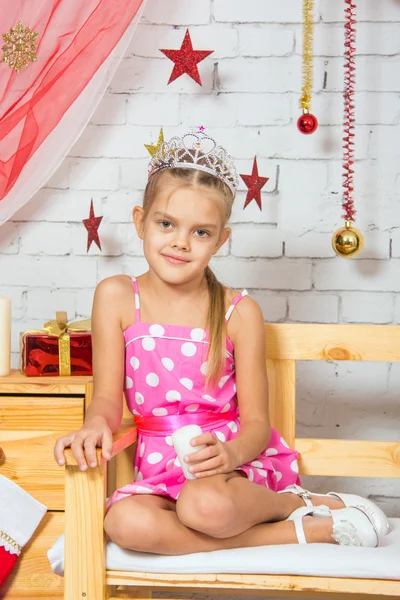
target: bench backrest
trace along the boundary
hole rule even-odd
[[[400,361],[400,327],[383,325],[317,324],[265,324],[271,425],[279,431],[290,445],[300,452],[300,473],[308,475],[375,477],[396,478],[400,477],[400,443],[379,441],[356,441],[337,439],[296,438],[295,426],[296,422],[296,361],[324,361],[328,360],[347,361],[378,361],[391,362]]]

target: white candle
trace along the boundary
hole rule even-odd
[[[5,376],[9,375],[10,371],[11,343],[11,300],[8,298],[0,297],[0,376]]]
[[[202,434],[201,428],[198,425],[192,424],[181,427],[172,434],[172,442],[183,470],[184,474],[187,479],[196,479],[195,475],[188,471],[189,466],[197,463],[187,463],[183,460],[185,456],[206,448],[206,444],[201,444],[197,446],[190,446],[190,440]]]

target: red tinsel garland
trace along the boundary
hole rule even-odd
[[[356,3],[352,0],[345,0],[346,7],[345,8],[345,50],[344,55],[345,59],[344,68],[344,129],[343,146],[344,150],[343,157],[343,186],[344,190],[343,195],[343,216],[346,221],[354,222],[356,212],[354,206],[354,186],[353,182],[354,172],[354,122],[355,124],[354,111],[355,106],[353,98],[355,91],[355,61],[354,57],[356,36],[355,23]]]

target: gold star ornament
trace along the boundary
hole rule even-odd
[[[36,53],[37,48],[36,41],[38,33],[34,32],[28,27],[25,27],[20,20],[16,27],[12,27],[9,32],[2,34],[5,43],[2,47],[3,55],[0,62],[8,63],[10,68],[14,68],[17,74],[18,74],[22,68],[37,60]]]
[[[161,127],[158,139],[157,145],[153,145],[145,144],[146,149],[147,149],[151,156],[155,156],[154,155],[160,147],[164,141],[163,127],[162,129]]]

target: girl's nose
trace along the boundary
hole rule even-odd
[[[172,246],[182,250],[187,250],[189,247],[189,241],[187,236],[182,232],[177,232],[176,237],[175,235],[172,241]]]

